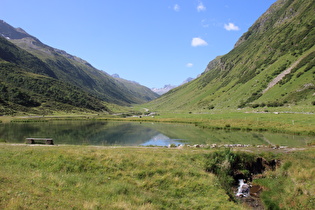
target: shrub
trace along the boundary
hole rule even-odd
[[[296,78],[299,78],[303,73],[304,72],[299,72],[296,76]]]
[[[172,143],[172,144],[169,145],[170,148],[173,148],[178,147],[176,145]]]
[[[209,105],[208,108],[209,110],[214,109],[214,106],[213,105]]]
[[[282,106],[285,104],[282,102],[275,101],[273,102],[269,102],[267,103],[267,107],[277,107]]]
[[[252,106],[251,104],[252,108],[256,108],[260,106],[259,104],[252,104]]]

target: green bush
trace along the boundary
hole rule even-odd
[[[267,107],[277,107],[285,105],[284,104],[284,102],[274,101],[273,102],[269,102],[267,103]]]
[[[216,108],[212,105],[209,105],[208,108],[210,110]]]

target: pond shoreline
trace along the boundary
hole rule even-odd
[[[265,132],[251,131],[215,130],[201,128],[192,124],[178,123],[153,122],[89,120],[74,120],[59,120],[35,121],[31,120],[0,124],[0,142],[17,143],[24,143],[26,138],[52,138],[55,144],[86,145],[111,146],[155,146],[178,147],[186,146],[187,147],[200,147],[207,148],[222,147],[231,148],[238,147],[242,148],[253,147],[267,147],[273,149],[284,149],[287,147],[301,147],[312,144],[315,140],[313,136],[308,136]]]
[[[210,148],[212,147],[204,148],[206,147],[184,146],[175,147],[157,146],[120,146],[118,145],[114,146],[110,145],[106,146],[102,145],[83,145],[61,144],[50,145],[42,144],[37,144],[15,143],[8,143],[0,142],[0,146],[2,145],[11,146],[32,147],[77,147],[88,148],[109,149],[157,149],[178,150],[186,149],[193,150],[210,150],[231,149],[234,151],[247,152],[251,153],[259,151],[260,152],[265,152],[284,153],[288,153],[298,151],[302,151],[311,148],[315,148],[315,146],[295,147],[289,147],[281,148],[276,149],[265,146],[266,147],[245,147],[247,148],[241,147],[216,147]]]
[[[99,114],[68,115],[30,116],[0,116],[0,122],[4,123],[17,122],[44,122],[64,120],[71,120],[75,121],[80,120],[115,121],[132,122],[148,122],[171,123],[193,124],[194,125],[204,129],[218,130],[245,131],[252,131],[290,134],[297,135],[304,135],[315,136],[315,126],[308,123],[306,119],[315,118],[313,113],[287,112],[260,113],[258,112],[232,112],[234,113],[214,114],[192,114],[188,115],[182,114],[174,114],[170,116],[166,115],[148,116],[142,116],[122,117],[118,115],[108,115],[104,116]]]

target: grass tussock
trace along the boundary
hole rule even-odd
[[[266,177],[255,181],[257,183],[263,186],[265,190],[261,195],[262,200],[268,209],[315,209],[315,149],[314,147],[305,151],[299,151],[293,152],[289,154],[285,154],[281,157],[282,161],[281,167],[274,171],[269,171],[266,173]]]

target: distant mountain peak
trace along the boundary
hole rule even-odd
[[[162,95],[166,93],[172,89],[177,87],[178,86],[174,86],[169,84],[170,85],[164,85],[164,87],[162,88],[152,88],[151,90],[156,93],[160,95]]]
[[[25,30],[19,27],[17,28],[15,28],[17,32],[19,32],[27,35],[30,36]]]
[[[189,82],[195,79],[191,77],[190,77],[186,79],[182,84],[188,83]]]
[[[176,88],[177,87],[179,86],[168,84],[166,86],[165,84],[163,88],[152,88],[151,90],[156,93],[160,95],[162,95],[166,93],[172,89]],[[195,79],[191,77],[188,78],[184,81],[183,81],[181,85],[182,85],[191,81]]]
[[[31,36],[27,33],[21,28],[15,28],[10,25],[4,21],[2,20],[0,20],[0,34],[4,37],[8,39],[21,39],[26,37],[30,37]]]

